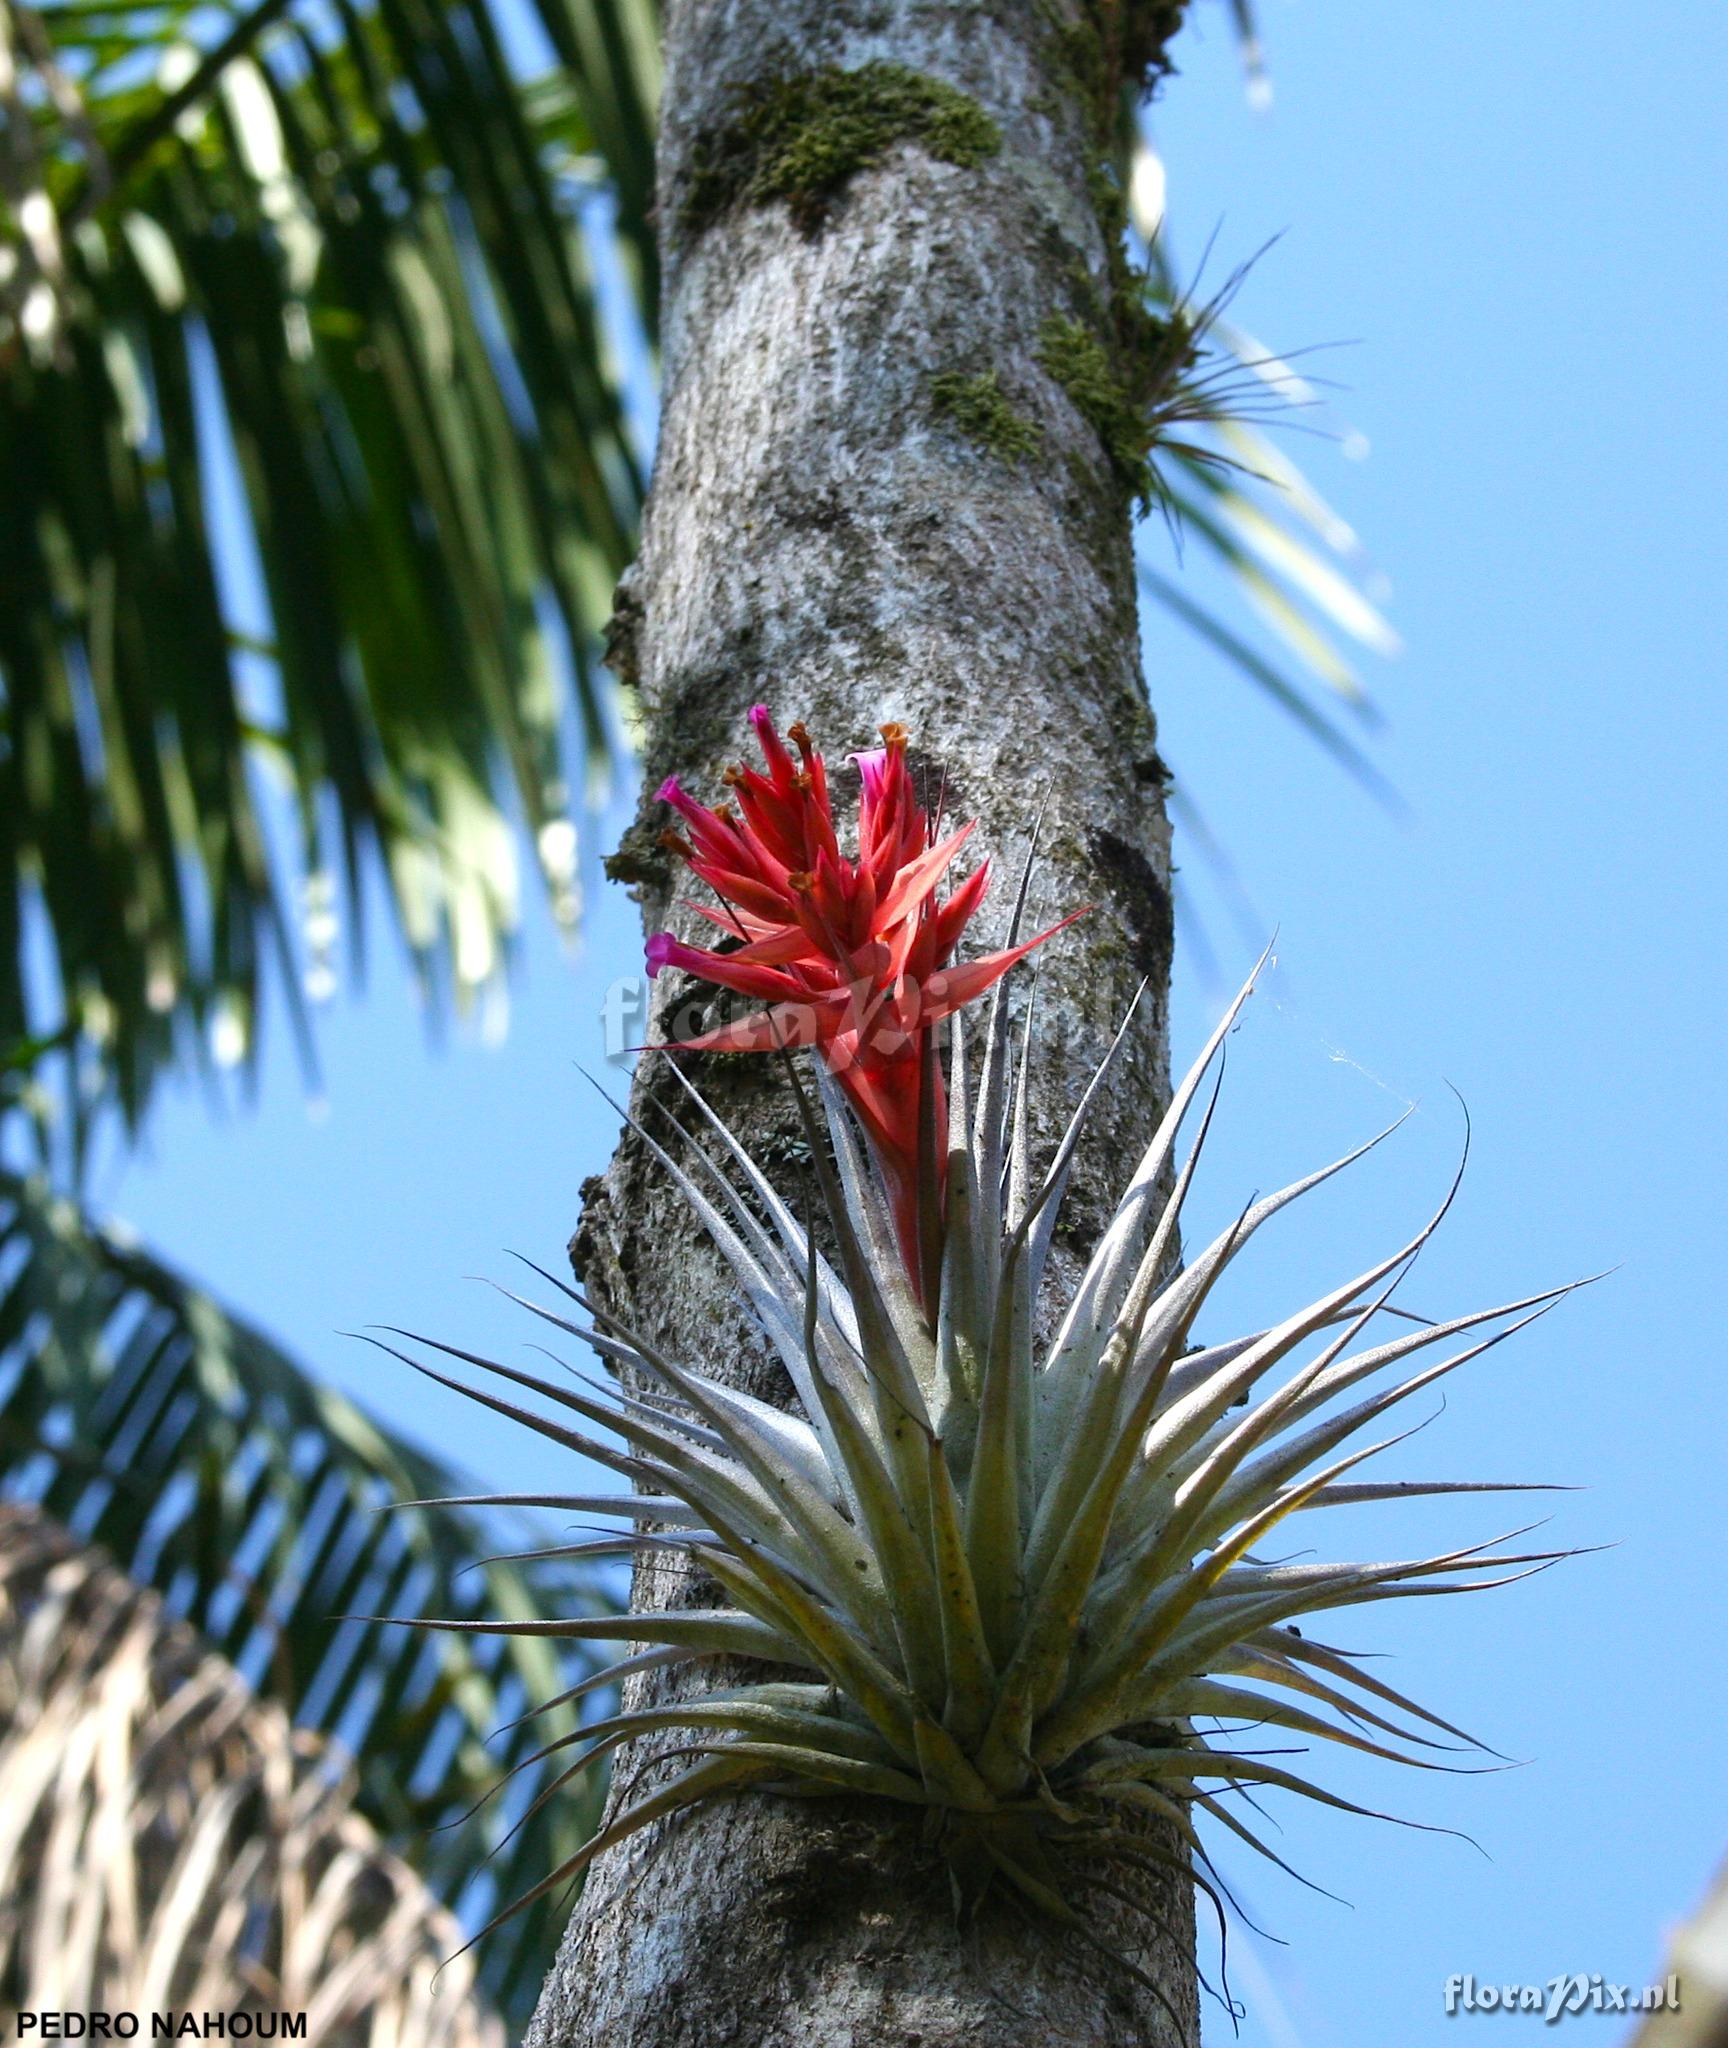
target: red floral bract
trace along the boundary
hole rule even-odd
[[[840,1084],[861,1123],[886,1188],[903,1260],[920,1301],[926,1301],[931,1246],[922,1241],[918,1179],[920,1129],[937,1134],[929,1151],[939,1214],[947,1121],[939,1066],[925,1054],[935,1024],[988,989],[1055,930],[964,964],[948,964],[989,883],[987,860],[939,904],[937,890],[973,824],[937,842],[907,766],[905,729],[885,724],[881,749],[854,756],[862,775],[856,858],[843,854],[836,834],[824,761],[801,723],[787,729],[798,755],[789,752],[764,706],[749,713],[767,772],[740,765],[725,772],[732,800],[710,809],[687,796],[673,776],[658,791],[689,828],[662,838],[717,893],[720,907],[693,902],[687,906],[741,942],[725,953],[688,945],[664,931],[648,941],[649,972],[670,966],[756,999],[762,1009],[679,1044],[685,1050],[745,1053],[812,1045]]]

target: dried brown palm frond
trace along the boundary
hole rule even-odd
[[[531,1546],[547,1524],[525,1507],[500,1516],[451,1507],[380,1515],[385,1500],[475,1493],[472,1477],[423,1449],[389,1419],[349,1400],[242,1314],[117,1225],[99,1221],[39,1178],[0,1167],[0,1498],[23,1498],[103,1552],[133,1583],[156,1588],[207,1649],[302,1728],[339,1740],[355,1752],[354,1810],[453,1908],[485,1884],[510,1897],[578,1846],[599,1820],[600,1799],[547,1801],[532,1817],[483,1796],[498,1775],[538,1750],[546,1733],[526,1726],[490,1741],[531,1702],[553,1697],[596,1670],[598,1655],[545,1641],[442,1636],[433,1655],[395,1630],[340,1622],[341,1610],[376,1598],[443,1615],[599,1610],[615,1603],[599,1573],[564,1560],[476,1563],[488,1550]],[[508,2027],[527,2022],[561,1926],[551,1904],[488,1937],[477,1952],[481,1985]],[[532,1764],[518,1781],[524,1804],[552,1773]]]
[[[0,1505],[0,2003],[57,2010],[305,2012],[308,2039],[328,2048],[501,2048],[504,2029],[478,1996],[465,1958],[436,1974],[462,1938],[453,1917],[350,1807],[351,1778],[334,1749],[252,1694],[236,1672],[107,1560],[33,1507]]]

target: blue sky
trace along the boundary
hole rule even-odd
[[[1373,451],[1355,463],[1324,442],[1291,444],[1388,573],[1405,655],[1371,677],[1389,720],[1375,756],[1410,805],[1402,822],[1363,797],[1176,625],[1149,620],[1146,668],[1169,754],[1234,857],[1253,911],[1233,919],[1190,846],[1181,854],[1225,973],[1250,958],[1243,922],[1280,927],[1278,962],[1238,1039],[1203,1200],[1216,1215],[1417,1104],[1418,1115],[1357,1179],[1281,1231],[1232,1301],[1245,1317],[1364,1263],[1444,1188],[1468,1102],[1476,1139],[1463,1196],[1411,1286],[1414,1306],[1449,1311],[1614,1266],[1614,1275],[1463,1375],[1401,1466],[1414,1475],[1571,1480],[1587,1490],[1537,1499],[1559,1543],[1615,1546],[1503,1594],[1370,1611],[1336,1639],[1391,1652],[1390,1679],[1524,1762],[1492,1777],[1421,1778],[1370,1762],[1332,1767],[1338,1789],[1481,1843],[1302,1810],[1281,1812],[1283,1853],[1348,1907],[1223,1855],[1254,1916],[1290,1946],[1242,1940],[1233,1971],[1249,2048],[1452,2040],[1500,2022],[1442,2014],[1448,1974],[1524,1984],[1579,1970],[1639,1983],[1656,1972],[1662,1935],[1728,1849],[1727,1661],[1720,1594],[1728,1412],[1717,1327],[1723,1198],[1723,486],[1728,450],[1711,364],[1728,297],[1718,195],[1728,187],[1728,34],[1708,0],[1651,9],[1266,1],[1274,106],[1250,114],[1220,8],[1206,11],[1157,116],[1179,249],[1232,260],[1284,231],[1247,285],[1239,310],[1275,346],[1359,339],[1317,365],[1350,387],[1339,405]],[[471,1470],[513,1486],[556,1475],[554,1458],[333,1334],[384,1319],[496,1348],[521,1335],[504,1305],[462,1276],[504,1272],[506,1246],[554,1264],[617,1125],[576,1071],[600,1063],[603,990],[639,958],[634,908],[595,879],[582,951],[566,957],[538,915],[527,932],[504,1045],[421,1028],[398,962],[378,945],[367,989],[325,1016],[323,1103],[311,1108],[278,1041],[257,1110],[215,1122],[197,1095],[165,1101],[140,1156],[105,1168],[98,1197],[337,1380]],[[1332,1516],[1317,1540],[1393,1556],[1424,1537],[1485,1536],[1512,1516],[1467,1502],[1419,1516],[1379,1508]],[[1188,950],[1178,971],[1178,1056],[1197,1042],[1219,998]],[[1619,2023],[1580,2016],[1567,2029],[1607,2042]]]

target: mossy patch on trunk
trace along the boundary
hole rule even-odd
[[[999,152],[1000,127],[976,101],[948,83],[899,64],[877,61],[850,70],[835,68],[762,78],[739,89],[734,120],[699,147],[681,211],[686,232],[698,233],[729,208],[786,199],[799,226],[814,230],[849,179],[901,141],[914,143],[938,160],[971,169]]]
[[[1114,356],[1096,332],[1080,322],[1053,314],[1041,328],[1037,360],[1100,437],[1115,475],[1142,510],[1150,503],[1155,481],[1149,456],[1146,418]]]
[[[1076,17],[1052,0],[1041,0],[1041,9],[1049,31],[1049,51],[1055,76],[1085,109],[1088,125],[1101,148],[1113,148],[1131,131],[1134,107],[1157,88],[1174,68],[1167,47],[1183,25],[1187,0],[1085,0]]]
[[[1114,174],[1100,163],[1088,175],[1088,188],[1105,248],[1105,274],[1097,281],[1076,266],[1075,287],[1083,318],[1053,312],[1041,326],[1037,359],[1101,438],[1116,479],[1142,512],[1161,496],[1157,452],[1172,427],[1225,417],[1228,397],[1191,381],[1202,360],[1212,308],[1195,309],[1182,300],[1162,305],[1154,299],[1154,278],[1129,257],[1126,204]]]
[[[1044,443],[1040,426],[1017,410],[1003,390],[996,369],[970,376],[960,371],[943,372],[930,379],[930,404],[938,417],[949,422],[968,439],[1012,464],[1038,452]]]

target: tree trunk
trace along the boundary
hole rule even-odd
[[[612,657],[640,686],[647,723],[647,798],[612,872],[638,885],[648,930],[664,925],[682,884],[657,851],[659,779],[674,770],[702,797],[741,747],[750,704],[804,720],[834,762],[898,719],[952,821],[975,816],[1001,871],[978,943],[998,943],[1035,813],[1045,806],[1031,912],[1041,920],[1096,906],[1040,957],[1035,1130],[1050,1145],[1143,978],[1151,992],[1067,1205],[1060,1274],[1088,1247],[1128,1151],[1147,1136],[1167,1085],[1165,1026],[1171,928],[1163,775],[1140,671],[1127,482],[1051,332],[1112,333],[1111,227],[1097,167],[1126,73],[1143,69],[1169,10],[1095,0],[671,0],[658,201],[665,274],[666,405],[641,557],[620,590]],[[528,2035],[529,2048],[753,2048],[1158,2043],[1197,2038],[1191,1890],[1185,1879],[1141,1895],[1158,1922],[1106,1927],[1161,1983],[1160,1999],[1083,1942],[1004,1903],[962,1938],[943,1874],[883,1804],[791,1806],[757,1796],[645,1832],[595,1865]],[[746,1330],[728,1274],[643,1146],[626,1137],[605,1177],[590,1184],[572,1259],[610,1311],[686,1361],[778,1399],[790,1389]],[[696,1077],[770,1159],[787,1157],[797,1127],[772,1060],[703,1059]],[[657,982],[651,1037],[690,1032],[692,987]],[[685,1604],[695,1593],[687,1568],[640,1572],[637,1600]],[[658,1062],[645,1059],[635,1086],[636,1113],[649,1116]],[[640,1747],[617,1766],[626,1785],[650,1763]]]

